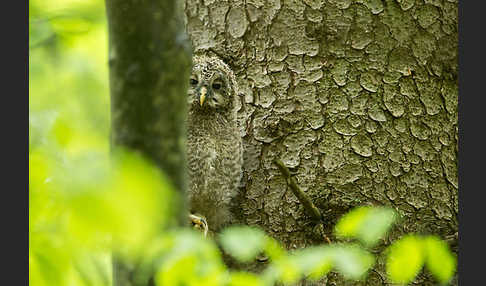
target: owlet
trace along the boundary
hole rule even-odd
[[[214,56],[193,56],[193,67],[188,91],[187,146],[187,154],[189,174],[189,186],[188,195],[192,224],[216,232],[229,223],[231,219],[230,202],[237,193],[242,171],[242,143],[238,128],[236,104],[238,87],[232,70],[220,59]]]

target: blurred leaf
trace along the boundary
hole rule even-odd
[[[220,236],[220,239],[223,249],[228,253],[237,259],[242,262],[248,262],[252,260],[263,250],[266,243],[266,237],[263,231],[259,229],[251,227],[245,226],[233,226],[227,228],[223,230]]]
[[[45,154],[37,150],[35,150],[29,154],[29,185],[30,189],[35,191],[36,193],[39,192],[45,188],[46,182],[51,174],[52,171],[49,165],[50,160]]]
[[[31,262],[32,270],[38,275],[34,275],[33,279],[35,279],[30,282],[36,285],[65,285],[65,277],[66,269],[65,271],[66,264],[57,264],[55,259],[60,258],[58,255],[49,256],[42,253],[39,253],[31,258],[32,264]]]
[[[377,243],[379,239],[383,238],[393,223],[396,219],[396,215],[395,211],[389,208],[380,207],[378,208],[374,208],[369,212],[364,221],[360,229],[359,236],[364,243],[368,246],[372,246]]]
[[[31,285],[42,286],[47,285],[43,278],[42,277],[42,273],[36,258],[32,255],[29,250],[29,285]]]
[[[89,252],[83,252],[76,256],[74,260],[74,268],[77,278],[85,285],[104,285],[108,286],[111,285],[111,261],[109,252],[101,253],[91,251]]]
[[[66,119],[62,118],[58,118],[54,123],[52,132],[56,142],[61,146],[64,147],[68,145],[72,139],[73,137],[73,131],[69,123],[68,123]]]
[[[166,225],[162,222],[170,208],[172,197],[164,192],[169,190],[160,175],[140,166],[145,163],[135,164],[122,170],[123,163],[111,163],[109,149],[109,132],[110,126],[107,52],[108,46],[104,2],[96,0],[31,0],[29,4],[29,236],[29,277],[32,285],[110,285],[111,274],[109,256],[106,252],[114,241],[130,244],[150,236]],[[136,232],[122,231],[122,227],[130,228]],[[145,172],[140,175],[133,172]]]
[[[151,239],[170,222],[172,195],[173,190],[168,182],[158,169],[144,160],[139,156],[124,152],[114,152],[114,159],[111,165],[107,164],[93,165],[89,160],[80,165],[78,161],[73,172],[80,176],[86,174],[75,184],[71,181],[64,182],[66,188],[72,188],[66,195],[68,199],[67,203],[71,210],[70,215],[70,231],[87,241],[91,238],[96,242],[109,235],[115,243],[124,245],[127,251],[134,251],[143,246],[145,242]],[[97,174],[105,174],[105,176],[97,176]],[[108,157],[103,161],[108,162]]]
[[[312,280],[318,280],[329,272],[333,266],[332,251],[329,247],[315,246],[313,247],[308,247],[304,249],[300,250],[294,251],[291,256],[295,263],[299,267],[300,271],[304,276],[308,276]]]
[[[40,150],[34,149],[29,155],[29,247],[37,245],[33,243],[38,234],[41,238],[46,238],[42,235],[50,235],[58,230],[62,222],[61,215],[65,208],[61,203],[57,188],[51,181],[53,173],[53,161]]]
[[[447,243],[441,240],[435,236],[429,236],[423,239],[425,247],[426,253],[426,263],[427,267],[439,282],[445,284],[451,279],[455,272],[456,266],[456,260],[455,258],[449,249]]]
[[[297,250],[288,255],[284,255],[271,262],[270,266],[265,270],[262,277],[267,284],[272,285],[276,282],[290,284],[295,283],[304,277],[311,280],[318,280],[328,273],[333,267],[346,278],[355,280],[362,279],[370,268],[374,265],[374,256],[357,245],[326,245],[324,246],[315,246]]]
[[[56,36],[52,29],[47,20],[43,19],[36,20],[29,20],[29,50],[45,45],[50,43],[50,41],[54,40]]]
[[[89,31],[93,27],[93,23],[84,19],[80,17],[74,17],[64,16],[62,17],[57,17],[50,19],[50,23],[52,27],[56,33],[81,33]]]
[[[357,207],[344,215],[340,218],[335,227],[336,235],[343,237],[357,237],[359,233],[360,229],[368,214],[372,209],[371,207]]]
[[[270,265],[266,270],[263,276],[265,282],[269,285],[274,285],[275,282],[278,282],[286,284],[291,284],[295,283],[302,277],[302,273],[299,270],[299,265],[297,265],[295,260],[291,259],[289,256],[285,255],[274,261]]]
[[[396,241],[389,247],[386,262],[386,266],[387,272],[391,280],[395,283],[408,283],[414,280],[421,269],[425,261],[425,256],[423,251],[421,238],[413,235],[407,235]]]
[[[257,275],[252,273],[242,272],[234,272],[230,274],[230,280],[228,285],[231,286],[261,286],[265,285],[262,279]]]
[[[360,247],[356,245],[341,245],[337,246],[333,246],[332,258],[335,268],[346,278],[356,280],[362,279],[370,268],[373,267],[374,263],[375,263],[373,255]]]
[[[343,216],[336,225],[335,230],[337,236],[349,238],[357,238],[367,246],[370,247],[376,244],[386,233],[396,218],[396,213],[392,209],[383,207],[370,207],[366,206],[356,208]]]
[[[269,256],[270,260],[277,260],[287,255],[287,252],[278,241],[268,236],[266,236],[264,248],[264,253]]]
[[[57,112],[53,111],[46,110],[41,112],[35,112],[29,111],[29,146],[31,150],[40,147],[45,147],[48,142],[48,136],[51,132],[52,127],[57,117]]]
[[[156,277],[156,281],[157,285],[186,285],[188,286],[221,285],[226,278],[225,273],[225,268],[220,256],[217,248],[213,242],[204,238],[198,233],[191,230],[179,232],[172,236],[172,246],[169,253],[162,258]]]
[[[34,275],[32,283],[37,282],[41,285],[65,285],[70,264],[70,258],[71,250],[63,238],[55,234],[60,228],[54,228],[41,232],[37,232],[32,238],[29,244],[29,264],[33,266],[32,270]]]

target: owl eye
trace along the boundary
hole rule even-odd
[[[190,83],[193,87],[194,86],[198,84],[198,81],[196,79],[192,78],[190,79]]]
[[[213,82],[212,87],[213,89],[217,90],[221,89],[222,85],[221,83],[216,83],[218,82],[214,83]]]

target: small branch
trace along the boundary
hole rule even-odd
[[[295,179],[291,175],[290,171],[284,164],[281,160],[275,158],[274,162],[281,172],[285,178],[287,182],[287,184],[295,195],[303,205],[305,209],[311,215],[313,219],[319,222],[319,226],[320,231],[319,232],[327,243],[331,243],[330,239],[324,234],[323,229],[322,215],[318,209],[313,203],[310,199],[302,190],[297,184]]]
[[[277,159],[274,162],[282,173],[286,179],[288,185],[294,194],[299,200],[303,204],[304,208],[308,211],[313,218],[318,221],[321,221],[322,217],[319,211],[312,202],[309,198],[300,188],[297,184],[295,180],[292,176],[288,168],[284,164],[281,160]]]
[[[322,237],[326,243],[331,244],[331,240],[329,238],[325,233],[323,223],[321,220],[314,228],[313,231],[316,234],[320,237]]]

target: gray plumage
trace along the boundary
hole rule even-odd
[[[232,70],[220,59],[214,56],[201,55],[193,57],[193,68],[188,93],[187,152],[189,175],[189,188],[188,195],[191,213],[204,216],[211,231],[218,231],[231,221],[230,201],[237,193],[242,171],[242,144],[238,129],[236,105],[238,87]]]

